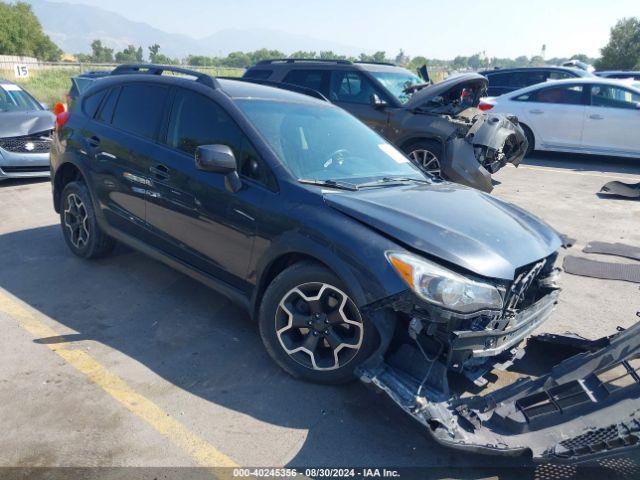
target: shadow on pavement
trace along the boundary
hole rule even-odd
[[[541,478],[532,470],[513,472],[519,461],[456,452],[438,445],[416,424],[382,396],[373,393],[357,382],[343,387],[319,386],[295,380],[284,373],[271,361],[261,343],[256,326],[245,313],[211,290],[161,264],[121,246],[110,257],[97,261],[84,261],[73,256],[65,246],[58,224],[0,235],[0,286],[34,308],[78,333],[34,340],[42,345],[93,339],[141,363],[177,387],[212,402],[276,426],[309,430],[305,443],[289,462],[290,466],[369,466],[458,468],[483,467],[482,477],[470,470],[459,478]],[[247,436],[247,449],[252,448],[251,437]],[[216,419],[211,418],[211,429],[216,429]],[[430,478],[427,470],[421,478]]]

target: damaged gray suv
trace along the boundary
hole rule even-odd
[[[545,348],[543,360],[532,362],[540,371],[517,373],[516,364],[523,353],[522,342],[550,316],[559,298],[555,260],[562,241],[548,225],[524,210],[482,192],[425,175],[396,148],[351,115],[326,100],[243,81],[213,78],[200,72],[158,65],[122,65],[87,89],[69,111],[58,115],[51,154],[53,199],[65,241],[74,255],[87,259],[108,255],[116,239],[189,275],[229,297],[256,319],[264,346],[274,361],[294,377],[321,383],[340,383],[357,378],[382,390],[444,445],[503,455],[527,455],[536,459],[575,460],[623,452],[637,444],[640,430],[639,325],[613,337],[591,342],[569,337],[547,337],[561,348]],[[502,372],[508,377],[499,383],[493,378]]]
[[[516,166],[522,161],[528,146],[525,134],[515,117],[502,114],[489,114],[478,109],[480,98],[486,95],[489,80],[475,72],[450,77],[435,85],[403,68],[391,64],[381,63],[351,62],[346,60],[283,59],[262,61],[245,72],[244,79],[260,83],[279,83],[299,86],[318,92],[332,102],[351,113],[399,148],[422,170],[433,175],[487,192],[493,189],[491,175],[509,163]]]

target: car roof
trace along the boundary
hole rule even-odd
[[[0,78],[0,84],[11,85],[18,85],[8,80],[6,80],[2,78]]]
[[[604,71],[598,71],[594,73],[597,75],[629,75],[631,76],[636,75],[640,75],[640,70],[636,71],[614,70],[606,70]]]
[[[198,90],[203,93],[219,90],[232,99],[267,100],[295,103],[301,103],[319,105],[331,105],[330,103],[317,99],[305,94],[298,93],[280,88],[227,78],[213,79],[216,87],[212,87],[194,80],[185,76],[169,75],[158,75],[143,73],[131,73],[105,76],[101,77],[82,93],[82,96],[86,96],[99,89],[131,83],[144,82],[149,82],[168,85],[175,85]]]
[[[257,69],[306,69],[304,68],[313,69],[353,69],[371,71],[400,71],[407,72],[405,68],[391,63],[381,62],[352,61],[339,59],[311,59],[289,58],[283,59],[271,59],[261,61],[248,68],[248,70]]]
[[[542,66],[538,67],[525,67],[503,68],[498,68],[489,70],[485,70],[478,72],[483,75],[487,75],[503,73],[513,73],[517,72],[538,71],[542,70],[549,71],[561,71],[575,73],[579,76],[586,77],[594,76],[589,72],[578,68],[559,66]]]
[[[235,80],[227,78],[221,78],[217,80],[220,84],[220,89],[233,99],[255,99],[270,100],[288,102],[316,104],[327,104],[327,102],[312,97],[308,95],[291,91],[276,87],[239,80]]]

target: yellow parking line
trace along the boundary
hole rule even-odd
[[[61,357],[69,364],[87,377],[122,405],[147,423],[173,443],[181,448],[193,458],[198,464],[208,467],[236,467],[239,465],[202,438],[171,417],[155,403],[133,390],[126,382],[106,368],[83,350],[69,348],[61,344],[49,344],[48,347]],[[12,318],[24,329],[36,338],[59,337],[58,333],[37,319],[34,313],[5,291],[0,288],[0,313],[4,313]]]
[[[560,168],[546,167],[541,167],[525,165],[520,165],[517,169],[526,169],[535,170],[552,173],[563,173],[575,175],[586,176],[590,176],[604,178],[620,179],[625,176],[635,176],[631,173],[621,173],[617,175],[605,174],[601,173],[579,172],[569,170]]]

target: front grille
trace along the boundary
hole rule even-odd
[[[540,292],[536,292],[539,280],[550,275],[554,267],[557,254],[555,253],[550,256],[539,261],[521,268],[516,271],[515,279],[507,292],[504,304],[505,305],[504,312],[512,312],[532,304],[541,297]]]
[[[6,173],[27,173],[44,172],[48,172],[50,169],[48,165],[46,166],[0,166],[0,170],[4,171]]]
[[[50,151],[52,136],[52,130],[24,136],[1,138],[0,141],[0,148],[13,153],[47,153]]]

